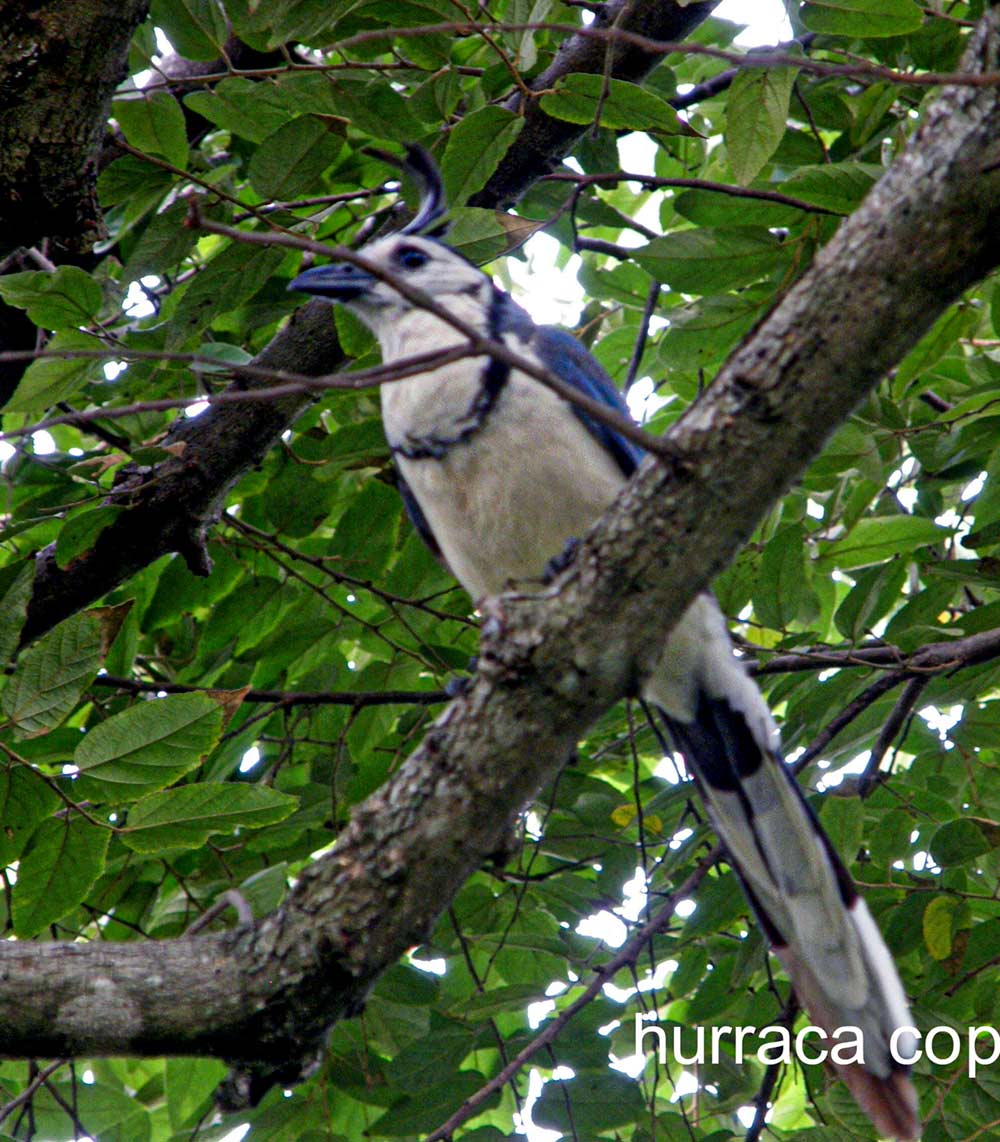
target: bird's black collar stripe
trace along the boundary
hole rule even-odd
[[[424,436],[407,436],[404,443],[389,445],[393,454],[409,460],[433,459],[440,460],[455,446],[466,443],[478,434],[486,423],[510,377],[510,365],[491,356],[482,372],[479,390],[467,410],[457,423],[461,426],[455,434],[447,437],[432,434]],[[488,315],[488,336],[493,340],[501,340],[504,307],[507,303],[506,295],[492,286]]]

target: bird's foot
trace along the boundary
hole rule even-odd
[[[478,656],[473,656],[469,662],[467,675],[449,679],[444,686],[444,690],[449,699],[458,698],[467,692],[472,685],[473,677],[478,667]]]
[[[547,585],[554,581],[572,562],[575,557],[581,541],[577,538],[571,537],[566,543],[562,551],[548,561],[542,575],[542,582]]]

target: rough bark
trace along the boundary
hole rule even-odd
[[[0,256],[19,246],[31,246],[44,237],[72,251],[87,251],[103,233],[102,215],[96,196],[96,156],[104,133],[113,92],[126,75],[129,45],[136,27],[147,17],[148,0],[51,0],[37,5],[4,4],[0,22]]]
[[[204,565],[201,537],[228,490],[266,451],[312,399],[302,396],[274,406],[264,402],[226,409],[220,406],[208,410],[193,422],[178,421],[167,443],[183,440],[187,446],[183,461],[169,460],[149,471],[126,470],[122,477],[130,506],[102,536],[96,546],[73,562],[72,574],[57,568],[52,548],[38,555],[35,586],[22,641],[34,639],[77,610],[99,598],[162,555],[176,550],[186,555],[194,571]],[[314,376],[335,371],[345,362],[327,304],[315,300],[302,307],[291,324],[280,331],[254,363]],[[477,201],[480,206],[498,206],[509,199],[515,184],[521,193],[570,149],[581,131],[573,125],[556,140],[557,124],[536,115],[537,127],[523,130],[504,160],[503,186],[487,187]],[[627,17],[633,30],[654,34],[685,34],[707,16],[714,4],[701,3],[685,8],[660,0],[643,0],[629,4]],[[575,37],[546,73],[548,83],[571,71],[603,71],[606,46],[586,37]],[[615,56],[610,74],[630,79],[646,73],[663,57],[648,57],[640,74],[637,53],[631,49]],[[238,382],[242,388],[260,387],[264,382],[248,378]],[[542,145],[539,141],[547,121],[552,129]]]
[[[443,713],[422,745],[393,778],[358,809],[334,850],[305,871],[285,905],[270,917],[224,935],[150,945],[0,945],[0,1005],[5,1011],[3,1054],[217,1052],[242,1061],[224,1095],[229,1106],[246,1105],[307,1060],[331,1020],[355,1012],[378,974],[427,932],[465,878],[495,848],[511,813],[560,767],[576,741],[608,706],[628,692],[656,656],[672,623],[857,403],[964,290],[1000,261],[1000,87],[948,89],[930,108],[912,144],[765,322],[732,357],[711,389],[669,432],[673,462],[647,462],[590,536],[560,582],[540,595],[504,596],[486,606],[479,673],[472,688]],[[963,70],[996,70],[1000,53],[1000,10],[994,8],[975,34]],[[184,1027],[178,1026],[177,996],[184,996]],[[31,1004],[24,1003],[24,978],[31,978]],[[212,977],[212,999],[205,996],[204,975]]]

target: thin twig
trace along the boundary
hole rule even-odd
[[[721,848],[715,847],[702,861],[681,886],[671,893],[652,919],[605,964],[595,969],[594,976],[577,999],[546,1024],[537,1036],[491,1079],[465,1101],[459,1110],[427,1137],[425,1142],[446,1142],[457,1128],[473,1116],[487,1099],[506,1084],[530,1059],[553,1042],[571,1019],[588,1005],[620,969],[634,963],[642,953],[648,941],[667,928],[673,917],[677,904],[691,894],[722,855]]]
[[[660,292],[660,283],[654,279],[650,285],[631,359],[629,364],[623,389],[623,394],[627,396],[637,377],[639,368],[648,337],[650,321],[655,311]]]
[[[238,924],[245,925],[252,923],[254,919],[252,909],[244,897],[237,891],[232,888],[222,893],[220,897],[203,913],[190,924],[185,933],[188,936],[195,935],[224,913],[227,908],[231,907],[236,911]]]
[[[755,1111],[754,1117],[744,1137],[744,1142],[758,1142],[765,1128],[767,1114],[770,1108],[771,1097],[784,1065],[781,1061],[769,1064],[759,1089],[753,1100]],[[778,1025],[791,1029],[799,1010],[799,1005],[793,992],[780,1015],[773,1022]]]
[[[718,193],[733,197],[753,199],[790,207],[806,212],[830,215],[837,213],[819,205],[789,196],[773,190],[758,189],[703,179],[680,177],[662,177],[630,172],[601,172],[590,174],[583,174],[570,171],[557,171],[544,176],[542,181],[569,181],[580,187],[592,185],[615,185],[621,182],[636,182],[647,189],[694,189]]]
[[[866,63],[836,64],[785,51],[739,53],[692,41],[669,41],[654,39],[626,29],[613,27],[583,26],[557,22],[530,22],[520,23],[451,21],[410,27],[371,29],[346,38],[337,44],[341,48],[395,38],[422,37],[444,34],[476,35],[485,32],[492,34],[509,32],[544,31],[635,47],[651,55],[670,55],[703,56],[721,60],[740,68],[794,67],[801,71],[828,77],[869,78],[906,86],[958,86],[980,88],[1000,86],[1000,72],[902,72],[881,65]]]
[[[68,1064],[69,1060],[60,1058],[38,1072],[27,1086],[17,1095],[0,1108],[0,1123],[10,1116],[13,1112],[32,1098],[37,1091],[55,1071]]]
[[[417,691],[393,690],[353,692],[349,691],[291,691],[250,689],[243,697],[243,702],[270,704],[286,708],[301,705],[341,705],[359,708],[387,705],[431,705],[448,701],[448,694],[442,690]],[[132,679],[102,674],[94,678],[94,684],[130,693],[159,693],[172,694],[209,692],[212,688],[163,681]]]
[[[886,674],[878,678],[826,725],[794,762],[791,767],[795,773],[799,773],[817,757],[837,735],[887,692],[904,681],[904,676],[897,674]]]
[[[883,724],[863,771],[859,776],[858,785],[859,794],[863,797],[870,791],[883,758],[894,740],[910,716],[915,704],[931,680],[931,675],[922,674],[909,679],[894,707]]]
[[[388,366],[381,365],[352,373],[312,376],[245,364],[220,367],[219,361],[196,354],[125,350],[15,351],[0,354],[0,360],[51,357],[70,359],[87,357],[129,359],[174,360],[238,376],[289,379],[272,387],[253,389],[228,388],[221,392],[187,397],[144,401],[114,408],[90,409],[54,417],[0,433],[0,440],[12,439],[63,424],[79,426],[103,419],[119,419],[142,413],[181,409],[200,404],[215,405],[277,400],[290,396],[324,392],[330,390],[361,390],[404,379],[473,354],[475,350],[467,345],[458,345],[442,350],[433,350],[400,360]]]

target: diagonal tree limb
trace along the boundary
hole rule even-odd
[[[607,516],[595,526],[562,579],[539,595],[507,595],[485,602],[480,670],[469,688],[443,712],[418,750],[356,812],[334,848],[304,871],[285,904],[272,915],[223,935],[136,944],[0,944],[0,1005],[6,1013],[0,1054],[39,1055],[98,1053],[219,1055],[239,1062],[222,1096],[229,1107],[246,1105],[304,1072],[331,1022],[357,1012],[374,981],[411,946],[424,940],[457,889],[499,842],[514,811],[556,772],[580,736],[655,663],[671,625],[854,407],[963,291],[1000,262],[1000,89],[963,87],[944,90],[907,149],[773,312],[729,359],[715,383],[669,432],[673,460],[646,461]],[[971,37],[966,69],[996,68],[1000,49],[1000,9],[993,7]]]

